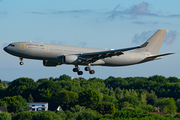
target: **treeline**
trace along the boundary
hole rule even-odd
[[[44,112],[21,112],[24,111],[28,111],[28,106],[27,102],[47,102],[51,105],[61,105],[64,111],[60,111],[52,114],[56,114],[62,119],[69,119],[73,118],[78,119],[83,119],[87,118],[90,119],[94,117],[93,119],[116,119],[120,118],[129,119],[128,115],[129,116],[138,116],[132,119],[136,119],[144,118],[151,119],[148,117],[162,117],[164,116],[155,115],[148,112],[156,112],[154,111],[164,112],[167,116],[176,117],[180,116],[175,112],[180,112],[180,79],[173,77],[165,78],[167,77],[155,75],[148,78],[144,77],[132,77],[122,78],[118,77],[116,78],[111,76],[104,80],[99,78],[90,78],[87,80],[81,77],[72,79],[67,75],[62,75],[58,78],[52,78],[54,77],[39,79],[36,83],[33,79],[27,78],[19,78],[9,83],[4,82],[0,84],[0,106],[3,107],[3,106],[7,107],[9,112],[13,114],[13,118],[16,119],[20,116],[27,116],[27,114],[35,119],[38,116],[45,114],[51,114]],[[165,117],[162,119],[170,119],[170,117]]]

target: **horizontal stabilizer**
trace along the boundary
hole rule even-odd
[[[167,53],[165,54],[158,55],[147,57],[145,58],[149,59],[154,59],[164,56],[173,54],[175,53]]]

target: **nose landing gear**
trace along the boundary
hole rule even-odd
[[[22,60],[24,59],[21,57],[19,57],[19,58],[21,62],[18,64],[23,65],[24,64]]]

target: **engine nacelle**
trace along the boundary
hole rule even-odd
[[[68,64],[76,64],[81,62],[81,59],[77,58],[79,57],[75,55],[65,55],[63,59],[63,63]]]
[[[45,66],[54,67],[58,65],[58,63],[46,60],[43,60],[43,65]]]

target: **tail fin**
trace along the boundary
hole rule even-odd
[[[153,55],[157,55],[159,51],[163,41],[166,34],[167,30],[159,30],[152,36],[142,45],[140,45],[144,47],[141,48],[134,51],[138,52],[148,52]]]

